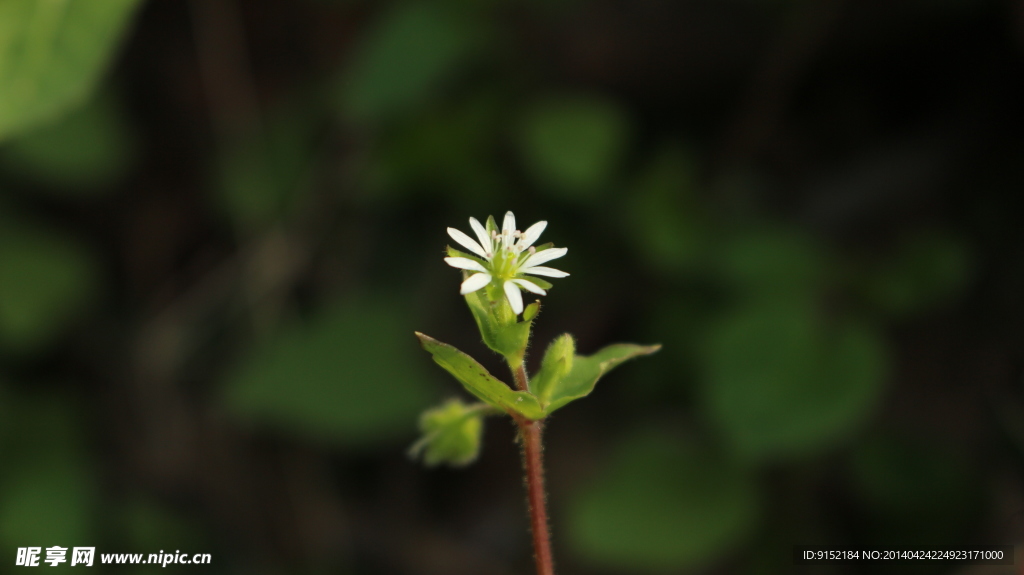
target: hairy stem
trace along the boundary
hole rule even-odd
[[[529,391],[529,387],[528,380],[525,368],[525,364],[521,359],[518,362],[514,364],[510,361],[510,366],[512,370],[515,383],[518,390],[523,391]]]
[[[550,544],[550,538],[546,506],[546,495],[544,485],[544,475],[542,451],[542,421],[528,420],[516,417],[516,421],[519,427],[522,442],[525,477],[537,571],[537,575],[554,575],[553,560]],[[524,365],[521,364],[512,369],[519,390],[528,391],[528,382]]]

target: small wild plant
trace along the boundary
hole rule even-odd
[[[518,426],[538,575],[554,575],[547,516],[542,453],[542,431],[545,418],[560,408],[589,394],[601,376],[628,359],[657,352],[661,345],[614,344],[588,356],[576,355],[574,339],[569,333],[558,337],[548,346],[539,371],[530,378],[526,372],[524,361],[533,322],[541,308],[538,300],[524,307],[522,291],[543,295],[553,286],[541,277],[562,278],[570,274],[542,265],[565,255],[568,250],[548,244],[533,246],[548,224],[542,220],[522,232],[516,229],[514,214],[507,211],[500,231],[493,216],[483,225],[473,217],[468,220],[477,239],[451,227],[447,233],[471,254],[448,247],[446,263],[464,271],[460,292],[465,297],[485,344],[506,359],[516,386],[511,387],[488,372],[479,362],[452,346],[416,332],[424,349],[432,354],[434,361],[454,376],[481,403],[467,404],[455,399],[421,414],[420,426],[423,436],[410,450],[415,457],[421,455],[427,465],[447,464],[458,466],[472,462],[478,456],[484,416],[508,414]]]

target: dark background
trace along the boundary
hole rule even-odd
[[[414,329],[455,344],[504,377],[457,292],[460,274],[442,263],[448,227],[514,210],[522,229],[541,218],[550,222],[542,240],[570,248],[535,326],[534,352],[567,330],[585,355],[617,340],[664,344],[660,354],[624,365],[602,381],[591,396],[560,411],[547,424],[549,500],[558,573],[793,573],[792,544],[1016,544],[1024,534],[1024,224],[1024,2],[980,0],[533,0],[335,1],[6,0],[0,11],[0,572],[22,572],[12,561],[17,546],[97,546],[97,553],[211,552],[213,565],[168,568],[206,573],[530,574],[532,558],[514,428],[505,418],[488,420],[481,459],[465,469],[427,468],[407,456],[422,409],[465,393],[417,346]],[[1013,569],[931,565],[913,573],[1012,573]],[[808,573],[909,572],[907,567],[811,568]],[[90,572],[153,573],[157,566],[93,566]]]

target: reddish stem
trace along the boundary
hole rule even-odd
[[[546,504],[542,450],[542,422],[516,417],[522,440],[525,477],[526,482],[536,564],[538,575],[554,575],[553,560],[551,549]],[[525,368],[521,365],[513,370],[517,387],[525,392],[529,389]]]

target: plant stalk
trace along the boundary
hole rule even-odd
[[[516,421],[520,432],[523,450],[523,461],[536,565],[538,575],[554,575],[553,560],[550,543],[550,538],[546,506],[546,495],[544,485],[544,475],[542,449],[542,421],[529,420],[517,417]],[[528,391],[528,383],[525,367],[520,363],[513,371],[516,384],[520,390]]]

